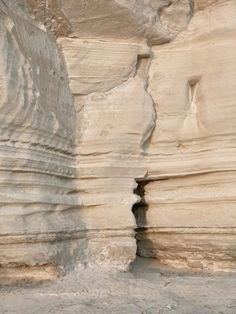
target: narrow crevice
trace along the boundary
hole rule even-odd
[[[151,50],[151,52],[148,61],[146,65],[146,71],[145,76],[146,80],[144,88],[147,94],[150,98],[152,106],[152,120],[145,131],[142,138],[141,145],[143,153],[146,154],[147,151],[151,142],[153,135],[155,129],[157,124],[157,117],[156,106],[151,94],[149,90],[149,73],[151,65],[153,58],[153,54]]]
[[[147,220],[146,216],[148,209],[148,203],[146,202],[145,195],[145,186],[150,182],[148,181],[139,181],[136,189],[135,188],[134,193],[140,197],[140,201],[137,203],[133,205],[132,211],[134,215],[136,222],[137,228],[136,226],[135,232],[136,230],[136,234],[135,236],[137,245],[137,249],[136,256],[147,257],[145,253],[144,255],[142,252],[142,242],[147,240],[145,235],[147,228]]]
[[[132,211],[135,217],[136,222],[137,226],[136,230],[138,233],[139,228],[145,228],[146,224],[147,224],[146,217],[146,212],[148,209],[148,204],[146,203],[145,196],[145,185],[148,183],[145,181],[141,181],[136,184],[138,184],[136,190],[135,188],[134,193],[140,197],[140,201],[137,203],[133,205]]]

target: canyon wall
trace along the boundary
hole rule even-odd
[[[230,270],[235,269],[236,211],[236,178],[235,174],[236,156],[236,126],[235,122],[236,114],[235,98],[236,94],[236,43],[235,39],[236,27],[236,1],[195,1],[195,12],[187,28],[183,31],[170,43],[152,48],[153,57],[149,73],[149,91],[156,106],[157,122],[148,150],[149,184],[145,186],[146,193],[145,200],[149,206],[146,212],[145,230],[139,235],[140,245],[139,250],[141,255],[157,257],[161,261],[175,267],[188,267],[192,269]]]
[[[1,267],[42,267],[51,271],[73,267],[81,263],[126,270],[137,255],[151,257],[174,268],[235,271],[236,183],[235,101],[236,85],[236,3],[232,0],[146,0],[59,0],[0,0],[0,55],[1,156],[0,263]]]
[[[80,203],[78,196],[75,192],[77,188],[77,174],[75,154],[75,131],[76,125],[75,110],[69,84],[65,65],[54,38],[45,28],[42,24],[35,21],[13,1],[5,2],[0,0],[0,54],[0,108],[1,130],[0,169],[1,173],[0,180],[1,189],[0,194],[1,203],[0,218],[0,263],[2,267],[35,266],[43,265],[50,269],[55,265],[65,264],[73,258],[73,246],[67,239],[79,225],[83,223],[77,214]]]

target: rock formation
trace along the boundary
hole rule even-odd
[[[232,0],[88,0],[0,0],[0,74],[1,138],[0,161],[1,178],[0,241],[0,263],[1,267],[40,266],[48,269],[73,267],[79,263],[126,269],[135,258],[136,252],[143,257],[155,257],[162,263],[177,268],[232,271],[236,269],[235,230],[235,173],[236,157],[235,132],[236,54],[236,3]]]
[[[1,266],[44,265],[52,265],[63,264],[72,258],[70,242],[63,242],[82,222],[76,213],[80,203],[78,196],[75,192],[77,185],[77,174],[75,158],[75,130],[76,126],[75,111],[67,76],[66,68],[53,36],[45,30],[43,26],[35,21],[24,11],[12,1],[0,1],[0,50],[1,55],[0,74],[1,138],[0,161],[1,208],[0,213],[0,260]]]
[[[236,155],[235,139],[236,133],[235,123],[236,113],[235,101],[236,91],[236,42],[234,38],[236,30],[236,3],[232,1],[195,1],[195,13],[186,29],[179,34],[171,43],[153,47],[153,57],[149,75],[149,91],[156,106],[157,122],[148,151],[148,162],[149,168],[148,177],[151,182],[145,186],[146,193],[145,200],[149,206],[146,212],[146,230],[139,235],[141,241],[140,248],[140,254],[156,257],[162,261],[176,267],[187,267],[199,269],[228,270],[235,269],[235,226],[236,221],[235,202],[236,179],[235,175]]]

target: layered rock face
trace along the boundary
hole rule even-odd
[[[12,1],[8,2],[0,1],[0,55],[0,108],[1,129],[0,164],[1,175],[0,180],[1,189],[0,196],[1,201],[0,220],[0,266],[49,265],[59,265],[73,257],[71,245],[68,241],[65,247],[63,242],[82,222],[75,212],[78,208],[79,202],[78,196],[74,194],[76,190],[77,174],[75,159],[75,111],[68,82],[66,69],[53,36],[48,33],[44,27],[36,22],[24,11]]]
[[[154,257],[164,264],[192,269],[235,270],[235,167],[236,163],[235,126],[236,111],[235,107],[236,43],[236,5],[234,1],[172,0],[108,0],[60,0],[26,0],[5,2],[1,0],[1,59],[0,94],[2,143],[0,153],[2,202],[0,214],[1,232],[0,265],[54,265],[58,266],[75,265],[81,262],[126,269],[137,253],[145,257]]]
[[[228,270],[235,269],[235,229],[236,225],[235,198],[236,179],[235,175],[236,155],[235,139],[236,133],[235,123],[236,111],[235,103],[236,83],[235,79],[236,71],[236,43],[235,39],[236,27],[236,3],[232,1],[212,1],[208,3],[195,1],[195,13],[186,30],[179,34],[173,42],[160,46],[153,47],[153,59],[149,74],[149,91],[156,105],[157,123],[148,151],[149,157],[149,179],[153,181],[146,185],[145,201],[149,206],[146,212],[146,230],[139,235],[140,241],[140,254],[147,256],[154,256],[164,262],[176,267],[186,267],[199,269]]]

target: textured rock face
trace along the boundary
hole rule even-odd
[[[81,1],[73,0],[49,0],[25,0],[33,10],[36,17],[40,19],[58,36],[63,36],[68,35],[79,38],[96,38],[116,40],[140,40],[147,39],[152,42],[159,43],[171,40],[178,32],[184,29],[192,14],[193,8],[193,4],[192,0],[147,0],[143,1],[137,0],[113,0],[109,1],[105,0],[79,0]]]
[[[1,160],[0,265],[50,265],[75,265],[80,262],[125,268],[135,259],[137,247],[139,255],[156,257],[163,263],[192,269],[235,270],[235,177],[236,153],[235,139],[236,43],[236,5],[234,1],[224,0],[150,0],[146,1],[132,0],[64,0],[25,0],[8,2],[0,0],[1,25],[0,52]]]
[[[43,27],[35,22],[21,9],[12,2],[6,3],[0,0],[0,52],[1,56],[0,73],[0,113],[1,125],[0,168],[1,172],[0,181],[1,188],[0,197],[1,202],[0,219],[0,266],[24,265],[61,264],[69,256],[70,245],[65,248],[63,242],[55,243],[55,239],[60,239],[62,233],[69,234],[81,223],[75,214],[74,209],[79,207],[78,195],[70,194],[76,190],[75,141],[75,111],[69,86],[65,67],[54,39]]]
[[[236,7],[234,1],[211,1],[208,6],[203,6],[204,2],[196,2],[197,11],[189,23],[188,28],[184,31],[171,43],[153,48],[154,55],[149,73],[149,91],[156,105],[157,123],[149,148],[149,179],[154,180],[164,178],[169,180],[151,182],[146,187],[146,201],[149,205],[146,215],[147,234],[143,233],[139,237],[145,241],[140,243],[140,254],[156,256],[162,260],[174,266],[185,266],[198,269],[206,268],[215,269],[235,269],[235,189],[236,185],[235,178],[236,153],[235,142],[235,121],[236,113],[235,102],[236,84],[235,80],[236,66],[236,42],[234,38],[236,30],[235,13]]]

